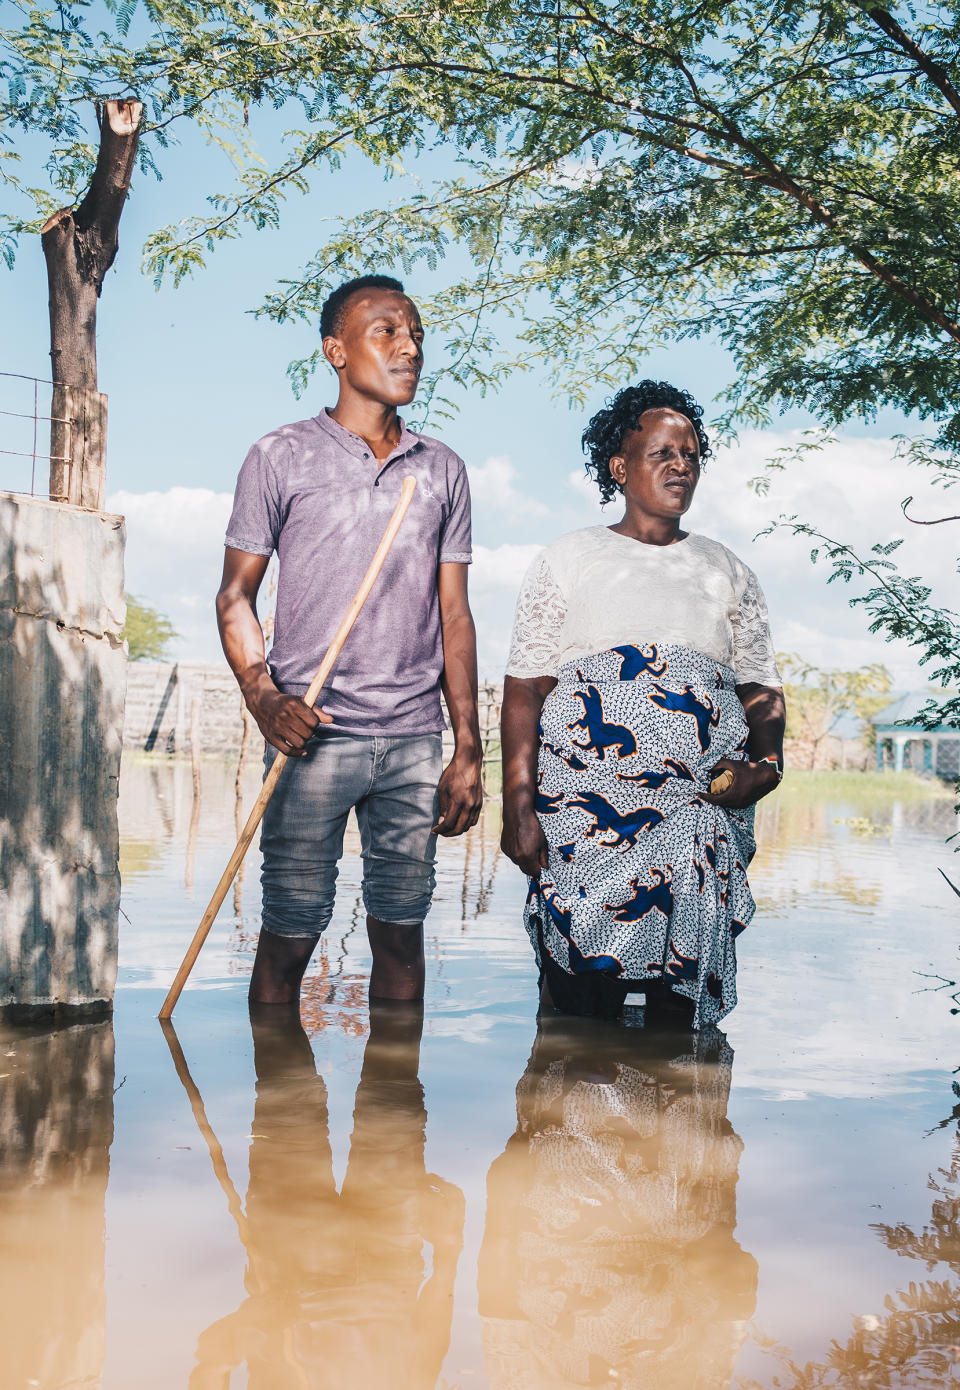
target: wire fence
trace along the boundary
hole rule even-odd
[[[34,496],[50,498],[50,481],[51,465],[57,463],[69,466],[72,419],[52,414],[53,381],[18,373],[0,372],[0,455],[5,460],[0,475],[0,485],[5,491]],[[65,454],[50,453],[50,427],[57,424],[64,426],[62,437],[67,441]],[[41,411],[42,403],[46,413]]]

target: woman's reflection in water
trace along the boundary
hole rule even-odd
[[[454,1278],[463,1235],[464,1199],[459,1189],[424,1170],[426,1109],[418,1072],[423,1016],[419,1005],[371,1006],[370,1027],[356,1099],[348,1169],[339,1195],[334,1182],[328,1125],[327,1093],[299,1018],[265,1005],[251,1014],[257,1080],[246,1217],[241,1229],[248,1256],[245,1301],[236,1312],[211,1326],[199,1340],[191,1390],[226,1386],[230,1370],[246,1360],[251,1390],[304,1390],[308,1387],[432,1390],[450,1341]],[[432,1267],[425,1283],[424,1241],[432,1246]]]
[[[542,1020],[527,1069],[517,1088],[518,1129],[489,1172],[486,1231],[480,1257],[479,1288],[487,1375],[491,1390],[557,1390],[570,1386],[625,1386],[654,1390],[718,1390],[728,1384],[756,1301],[757,1263],[735,1241],[737,1166],[743,1146],[726,1117],[733,1052],[717,1029],[670,1034],[551,1018]]]

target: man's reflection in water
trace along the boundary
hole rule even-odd
[[[226,1386],[230,1370],[246,1360],[251,1390],[321,1387],[432,1390],[449,1346],[456,1267],[463,1236],[464,1202],[461,1190],[424,1170],[426,1109],[418,1072],[423,1016],[419,1005],[374,1005],[356,1100],[348,1168],[340,1195],[335,1187],[329,1138],[326,1087],[316,1068],[309,1041],[297,1017],[266,1005],[252,1011],[256,1090],[246,1217],[240,1226],[247,1252],[246,1299],[236,1312],[213,1325],[200,1337],[190,1390]],[[432,1246],[432,1266],[425,1283],[424,1241]]]
[[[114,1042],[111,1022],[61,1028],[47,1032],[6,1034],[0,1043],[4,1075],[0,1089],[0,1383],[5,1387],[39,1387],[44,1390],[100,1385],[105,1349],[104,1222],[110,1146],[113,1138]]]
[[[726,1117],[733,1053],[720,1031],[657,1034],[576,1020],[542,1019],[528,1067],[517,1088],[518,1129],[489,1172],[486,1231],[480,1257],[479,1288],[487,1374],[491,1390],[557,1390],[569,1386],[610,1386],[718,1390],[728,1384],[756,1301],[757,1265],[734,1239],[736,1185],[742,1144]]]

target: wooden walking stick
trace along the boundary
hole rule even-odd
[[[200,922],[158,1016],[162,1020],[169,1019],[232,882],[245,855],[287,761],[287,756],[279,751],[268,773],[234,850]],[[408,476],[404,480],[400,497],[378,548],[359,588],[303,699],[308,708],[312,708],[376,580],[412,500],[417,484],[416,477]]]

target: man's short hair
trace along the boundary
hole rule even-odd
[[[320,318],[320,333],[322,339],[331,336],[335,336],[341,331],[345,306],[350,297],[356,292],[368,289],[378,289],[404,293],[403,283],[390,275],[368,274],[347,281],[332,292],[322,306]]]

